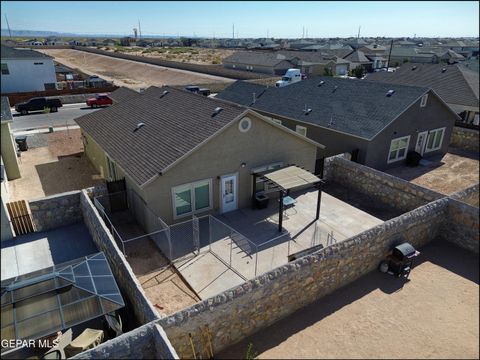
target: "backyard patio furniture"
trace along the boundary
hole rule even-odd
[[[257,192],[255,196],[255,205],[257,209],[263,209],[268,207],[269,199],[263,192]]]
[[[71,343],[72,339],[72,331],[73,330],[69,329],[68,330],[56,338],[56,344],[42,356],[42,359],[66,359],[65,348],[65,347]]]
[[[65,348],[65,353],[67,357],[71,357],[80,353],[86,350],[91,349],[101,344],[104,338],[104,330],[98,330],[94,329],[86,328],[80,335],[67,346]]]
[[[297,201],[298,200],[296,200],[289,196],[285,196],[284,198],[283,196],[283,204],[284,214],[288,219],[288,215],[287,210],[291,209],[295,212],[290,215],[294,215],[298,212],[297,211],[294,207]]]

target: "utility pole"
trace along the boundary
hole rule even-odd
[[[269,38],[269,30],[267,28],[267,38]]]
[[[305,28],[303,25],[302,32],[302,39],[304,39],[305,35]]]
[[[235,28],[233,23],[232,25],[232,39],[236,38],[235,37]]]
[[[11,31],[8,21],[7,15],[5,12],[5,17],[7,25],[7,26],[9,33],[10,38],[12,38]]]
[[[138,18],[138,25],[139,37],[141,40],[142,34],[141,36],[141,31],[140,22]]]
[[[387,71],[388,73],[388,69],[390,64],[390,59],[393,46],[393,38],[391,41],[390,47],[389,54],[387,62]]]
[[[361,26],[359,26],[357,38],[357,41],[360,37],[360,34]]]
[[[308,40],[308,28],[306,28],[306,37]]]

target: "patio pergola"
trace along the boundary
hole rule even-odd
[[[321,184],[324,182],[320,178],[306,170],[295,165],[288,165],[288,166],[278,169],[261,172],[252,174],[253,178],[254,190],[257,178],[259,178],[268,185],[272,192],[277,190],[279,193],[279,232],[283,232],[284,197],[289,195],[290,190],[296,188],[310,186],[318,189],[317,203],[316,216],[315,220],[318,220],[320,215],[321,195]],[[255,189],[253,192],[253,200],[255,200]]]

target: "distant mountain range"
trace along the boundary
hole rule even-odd
[[[60,37],[69,37],[108,38],[117,38],[127,36],[134,36],[131,34],[89,34],[69,33],[48,31],[26,30],[11,30],[11,36],[16,37],[47,37],[51,36]],[[176,38],[177,36],[150,35],[149,33],[148,38],[160,38],[164,37],[169,38]],[[1,37],[9,37],[10,35],[8,29],[1,29]],[[147,37],[146,35],[141,37]]]

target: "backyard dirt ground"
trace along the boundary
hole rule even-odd
[[[385,172],[416,184],[447,195],[451,194],[479,183],[479,155],[455,149],[450,149],[448,153],[430,166],[422,166],[412,167],[402,166],[385,171]]]
[[[257,353],[259,359],[298,358],[315,358],[319,359],[336,358],[344,359],[353,358],[371,359],[376,358],[413,358],[479,358],[479,287],[478,256],[447,243],[435,241],[421,249],[420,263],[412,269],[409,282],[375,271],[308,306],[224,351],[217,354],[217,358],[245,358],[250,343],[252,347],[250,355]]]
[[[21,178],[9,181],[10,201],[35,199],[59,193],[87,188],[103,182],[100,177],[83,152],[83,145],[79,128],[67,131],[60,131],[52,133],[32,135],[47,140],[35,147],[31,147],[26,151],[22,152],[19,161]],[[38,140],[34,140],[29,135],[26,142],[34,144]]]
[[[91,75],[95,74],[109,81],[113,81],[115,85],[131,87],[136,89],[141,88],[146,88],[150,86],[175,85],[203,84],[214,83],[230,83],[234,80],[221,77],[178,69],[174,69],[127,60],[70,49],[43,49],[38,51],[40,51],[54,57],[56,61],[74,69],[78,69],[82,72]]]
[[[154,47],[150,48],[134,47],[105,47],[101,49],[112,52],[115,51],[132,55],[142,56],[152,58],[197,64],[222,64],[223,59],[235,53],[235,50],[225,49],[212,49],[192,47]]]

